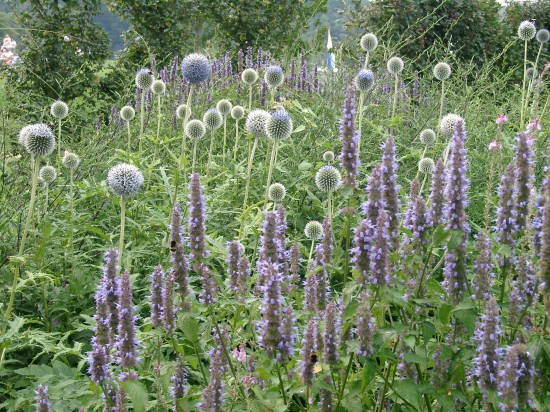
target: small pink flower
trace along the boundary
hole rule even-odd
[[[70,42],[70,40],[71,40],[69,36],[65,35],[64,37],[63,35],[63,40],[66,42]]]
[[[504,114],[499,114],[498,118],[496,119],[496,123],[497,125],[501,125],[508,121],[510,119]]]
[[[502,146],[500,143],[495,140],[493,140],[493,141],[489,143],[488,148],[491,152],[495,153],[501,150]]]
[[[255,384],[255,379],[251,376],[243,376],[242,378],[242,382],[243,384],[251,386],[251,385]]]
[[[245,350],[243,345],[239,345],[238,348],[234,348],[232,351],[232,353],[235,358],[238,362],[245,362],[247,357]]]
[[[530,131],[538,130],[536,131],[541,130],[542,127],[539,121],[540,120],[535,119],[533,120],[531,120],[527,127],[527,131],[532,132]]]

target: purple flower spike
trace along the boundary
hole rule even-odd
[[[384,177],[382,169],[382,164],[378,164],[373,170],[368,183],[366,190],[368,193],[368,198],[366,203],[362,207],[363,213],[368,221],[373,225],[375,225],[378,219],[379,211],[385,207],[384,195],[385,191],[384,181]]]
[[[290,357],[294,356],[294,348],[296,341],[295,326],[295,320],[293,311],[291,305],[283,308],[282,328],[281,339],[278,349],[279,352],[277,360],[284,363],[287,362]]]
[[[174,331],[175,327],[174,300],[173,298],[174,284],[174,272],[172,269],[166,276],[162,296],[163,294],[162,321],[163,326],[166,333],[170,334]]]
[[[391,242],[389,231],[390,227],[389,216],[385,210],[381,210],[379,216],[373,237],[374,242],[371,250],[370,261],[370,279],[373,284],[377,286],[389,285],[391,283],[389,254]]]
[[[265,212],[265,219],[262,228],[262,234],[260,241],[259,259],[257,263],[258,281],[256,287],[260,291],[265,283],[265,279],[262,275],[266,273],[262,267],[268,264],[273,263],[278,264],[283,253],[283,252],[278,234],[278,220],[277,215],[274,211]]]
[[[170,390],[171,395],[174,400],[174,405],[176,404],[177,400],[183,398],[186,392],[186,373],[183,361],[179,356],[178,360],[176,365],[175,372],[171,379],[172,383],[171,392]],[[173,408],[174,412],[178,412],[177,411],[176,407]]]
[[[323,311],[326,307],[326,305],[330,296],[330,286],[329,282],[327,269],[322,258],[325,249],[322,244],[316,246],[316,255],[314,271],[315,281],[314,283],[316,288],[315,292],[316,300],[316,309],[317,313]]]
[[[189,238],[190,258],[192,261],[194,271],[198,273],[202,264],[209,253],[206,242],[206,226],[205,222],[206,216],[206,200],[203,194],[203,188],[200,183],[200,178],[199,174],[195,172],[190,176],[189,193]]]
[[[110,359],[109,352],[109,338],[110,318],[109,309],[107,305],[104,279],[102,279],[98,285],[95,297],[96,301],[96,313],[94,316],[96,323],[94,330],[95,334],[92,338],[92,351],[88,353],[88,360],[90,365],[88,371],[93,381],[98,385],[102,382],[111,378],[109,370]]]
[[[529,213],[529,200],[534,178],[533,171],[533,164],[531,146],[533,141],[527,133],[520,132],[517,138],[516,153],[514,159],[517,171],[517,178],[515,182],[514,193],[514,203],[516,208],[517,226],[519,232],[523,232],[526,227],[526,220]]]
[[[51,412],[51,404],[48,397],[48,387],[44,385],[38,385],[37,389],[34,394],[36,395],[34,399],[36,403],[36,412]]]
[[[354,265],[354,269],[359,272],[359,276],[357,278],[357,282],[365,286],[369,278],[370,268],[370,260],[371,248],[374,231],[369,219],[363,219],[355,230],[354,239],[354,247],[351,252],[353,256],[351,260]]]
[[[227,244],[228,253],[228,257],[226,261],[228,268],[228,273],[229,289],[234,292],[238,292],[238,274],[239,276],[238,266],[242,251],[244,249],[242,245],[239,241],[232,241]]]
[[[281,318],[282,314],[281,289],[281,275],[278,266],[273,264],[268,264],[261,267],[266,272],[263,276],[265,280],[263,288],[263,295],[264,297],[261,311],[262,315],[262,320],[258,326],[260,338],[260,342],[268,357],[275,358],[277,354],[277,350],[281,341]]]
[[[340,122],[340,139],[342,143],[342,151],[340,155],[341,166],[344,171],[343,185],[356,186],[359,173],[360,162],[359,158],[358,147],[360,137],[358,133],[355,129],[355,92],[354,87],[350,85],[347,89],[342,118]]]
[[[210,359],[210,380],[202,395],[201,401],[197,406],[200,412],[223,412],[223,378],[226,368],[227,361],[224,357],[220,338],[226,340],[225,336],[219,337],[215,330],[213,331],[215,346],[208,354]],[[224,334],[224,330],[222,330],[222,335]],[[227,346],[227,342],[225,342],[226,348]]]
[[[492,294],[487,302],[485,313],[478,322],[476,330],[477,354],[473,361],[476,369],[476,375],[479,379],[478,384],[486,396],[488,390],[496,388],[500,354],[499,343],[499,339],[501,334],[499,322],[499,309]]]
[[[217,302],[218,294],[218,286],[214,279],[213,279],[211,271],[203,264],[198,271],[200,275],[201,279],[201,292],[199,296],[199,301],[206,305],[211,305]]]
[[[118,317],[117,304],[120,296],[119,287],[119,277],[117,273],[121,269],[118,265],[118,251],[115,249],[111,249],[105,253],[104,260],[106,265],[103,271],[102,281],[104,286],[106,304],[108,308],[109,322],[109,344],[112,348],[115,343],[115,337],[118,327]]]
[[[152,324],[156,327],[160,327],[162,323],[163,297],[163,283],[164,273],[161,266],[157,266],[154,270],[151,275],[151,294],[150,298],[151,310],[151,320]]]
[[[365,289],[361,296],[361,301],[357,311],[357,328],[356,333],[360,343],[359,349],[357,351],[357,356],[369,356],[372,352],[372,342],[375,330],[375,325],[371,313],[368,293]]]
[[[397,247],[398,237],[398,230],[400,218],[400,204],[398,194],[399,186],[397,183],[397,171],[398,167],[396,159],[396,150],[394,140],[394,138],[390,136],[384,146],[382,161],[383,183],[385,188],[384,195],[384,200],[388,216],[390,243],[390,248],[393,249]]]
[[[186,301],[189,294],[189,264],[184,251],[183,231],[182,220],[179,203],[176,202],[173,207],[170,225],[171,260],[174,277],[174,281],[176,285],[180,300],[180,307],[185,310],[190,310],[190,303]]]
[[[251,272],[249,260],[246,256],[242,256],[239,260],[238,264],[237,293],[237,302],[244,303],[245,299],[248,295],[249,291],[249,280]]]
[[[342,332],[342,313],[340,305],[336,302],[332,302],[327,305],[325,313],[325,330],[323,336],[324,360],[330,365],[335,365],[339,358],[338,348],[340,347]]]
[[[485,301],[490,298],[490,292],[493,282],[494,273],[493,275],[492,254],[492,242],[486,235],[482,235],[477,242],[476,250],[479,250],[479,254],[474,263],[474,273],[473,290],[474,294],[471,299],[475,299]]]
[[[544,205],[541,219],[542,225],[540,237],[541,241],[540,248],[540,257],[538,262],[539,266],[539,273],[541,284],[544,284],[544,298],[546,302],[550,301],[550,168],[547,168],[547,175],[544,181],[543,186]]]
[[[507,167],[504,174],[501,178],[501,181],[498,192],[499,196],[499,202],[497,210],[497,214],[496,227],[497,233],[496,237],[497,241],[510,247],[510,252],[513,252],[515,241],[514,237],[518,230],[517,219],[517,210],[514,201],[514,183],[516,180],[516,166],[512,161]]]
[[[132,291],[130,281],[130,274],[126,271],[121,275],[120,286],[120,294],[119,303],[117,306],[119,318],[117,340],[117,348],[119,356],[118,363],[123,368],[132,368],[136,366],[138,362],[137,352],[138,344],[136,334],[136,327],[135,323],[137,319],[134,313],[134,307],[132,304]]]
[[[445,193],[446,171],[443,161],[440,158],[436,164],[432,177],[430,201],[430,208],[428,212],[428,223],[433,227],[443,224],[446,220],[444,207],[445,203]]]
[[[498,382],[499,410],[505,412],[516,412],[521,406],[530,406],[534,374],[532,357],[527,351],[527,347],[522,344],[517,344],[507,349],[499,374]]]
[[[300,278],[300,250],[298,245],[295,241],[290,250],[290,258],[289,256],[290,264],[290,271],[289,282],[288,288],[289,292],[295,290],[296,287]]]
[[[317,359],[313,359],[312,355],[316,349],[316,343],[318,331],[317,330],[317,323],[319,321],[315,318],[311,318],[308,323],[306,329],[302,343],[301,358],[302,356],[301,377],[304,385],[311,386],[314,378],[314,366]]]
[[[325,216],[323,223],[323,230],[322,249],[322,253],[316,256],[319,258],[322,260],[324,267],[329,266],[332,262],[332,253],[334,248],[333,241],[332,223],[329,217]]]

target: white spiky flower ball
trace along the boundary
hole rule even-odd
[[[80,160],[79,156],[74,153],[66,151],[62,160],[62,162],[66,168],[70,170],[74,169],[79,166]]]
[[[436,139],[436,133],[434,130],[430,129],[425,129],[420,132],[420,142],[423,144],[427,145],[431,145],[435,143]]]
[[[526,76],[529,80],[530,79],[534,77],[537,77],[536,71],[534,67],[528,67],[526,71]]]
[[[433,69],[433,73],[435,78],[441,81],[445,80],[449,78],[451,74],[451,69],[450,65],[444,62],[440,62],[435,65]]]
[[[334,161],[335,156],[333,152],[331,151],[326,151],[323,155],[323,160],[326,162],[330,162]]]
[[[231,112],[232,108],[232,104],[229,100],[225,99],[219,100],[216,106],[217,110],[221,113],[221,115],[225,117],[229,115]]]
[[[291,136],[293,129],[293,123],[291,118],[289,114],[284,110],[279,109],[273,112],[268,119],[266,123],[266,130],[268,137],[276,140],[280,140],[288,138]]]
[[[441,133],[446,136],[450,137],[453,135],[456,123],[464,119],[462,117],[458,115],[453,113],[449,113],[442,118],[439,125]]]
[[[36,157],[47,156],[52,153],[55,147],[56,140],[52,131],[48,125],[42,123],[38,123],[31,126],[27,131],[24,145],[27,152]]]
[[[251,68],[246,68],[243,72],[241,76],[243,82],[249,86],[250,86],[256,83],[259,77],[258,73],[255,69]]]
[[[50,184],[56,179],[57,175],[56,169],[52,166],[48,165],[42,167],[39,172],[39,177],[43,179],[43,180],[48,186]]]
[[[550,39],[550,31],[546,29],[540,29],[536,34],[536,40],[540,43],[545,43],[549,41]]]
[[[236,105],[238,106],[234,106],[231,110],[231,117],[235,120],[239,120],[243,118],[244,116],[245,111],[243,107]]]
[[[535,37],[536,33],[536,28],[534,24],[530,21],[525,21],[521,22],[518,28],[518,36],[520,39],[525,41],[530,40]]]
[[[211,65],[208,59],[205,55],[201,54],[194,53],[185,57],[182,62],[181,69],[183,77],[192,84],[199,84],[205,81],[210,77],[211,71]]]
[[[28,125],[21,128],[21,129],[18,135],[18,142],[21,146],[25,147],[25,141],[32,127],[32,125]]]
[[[329,165],[325,165],[320,168],[317,172],[315,178],[315,182],[319,190],[323,192],[332,192],[339,188],[341,184],[342,180],[341,174],[338,169],[333,166]]]
[[[66,117],[68,114],[68,108],[67,104],[62,101],[58,100],[51,105],[50,112],[53,117],[58,119],[62,119]]]
[[[206,132],[206,127],[203,122],[197,119],[194,119],[187,123],[187,124],[185,128],[185,132],[188,137],[193,140],[197,140],[201,139],[205,136]]]
[[[418,165],[419,171],[423,173],[424,174],[432,174],[435,168],[435,164],[432,158],[424,158],[419,161]]]
[[[283,201],[286,196],[286,190],[285,186],[280,183],[275,183],[271,184],[268,190],[268,198],[274,202],[279,203]]]
[[[129,106],[123,106],[120,111],[120,115],[121,119],[127,122],[131,121],[135,116],[135,111],[133,107]]]
[[[362,49],[366,52],[371,52],[375,50],[377,48],[378,44],[378,40],[376,35],[372,33],[368,33],[364,35],[363,35],[360,41],[360,45]]]
[[[323,228],[321,223],[317,221],[311,221],[306,224],[304,231],[306,237],[311,240],[317,240],[321,238],[323,232]]]
[[[355,86],[357,90],[364,92],[369,90],[373,87],[374,83],[374,75],[372,71],[367,69],[361,69],[357,75],[354,80]]]
[[[283,83],[284,79],[284,75],[283,70],[280,66],[272,65],[267,68],[264,75],[264,79],[267,84],[269,88],[275,88],[279,86]]]
[[[158,79],[153,82],[151,87],[152,89],[153,94],[157,95],[161,95],[165,94],[166,90],[166,86],[164,82],[161,80]]]
[[[223,118],[219,111],[218,110],[214,108],[210,108],[204,113],[203,118],[203,122],[207,129],[210,130],[215,130],[219,128],[223,123]]]
[[[111,168],[108,173],[106,183],[116,196],[131,197],[137,195],[142,188],[144,183],[144,177],[140,170],[135,166],[130,164],[122,163]]]
[[[394,56],[389,59],[387,63],[387,68],[390,73],[394,75],[398,75],[403,69],[404,67],[404,63],[402,59]]]
[[[153,77],[147,69],[142,69],[137,72],[137,73],[135,77],[135,82],[137,87],[143,91],[147,91],[151,89],[154,80]]]
[[[259,138],[263,138],[268,137],[266,128],[267,120],[271,117],[270,113],[264,110],[260,109],[254,109],[248,114],[245,124],[245,129],[251,134],[255,137]]]
[[[176,116],[181,119],[185,118],[187,107],[187,105],[185,104],[180,104],[176,109]]]

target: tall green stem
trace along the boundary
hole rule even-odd
[[[397,104],[398,88],[398,84],[399,84],[398,80],[399,80],[397,73],[395,76],[394,91],[393,101],[392,110],[392,122],[393,122],[395,115],[396,108]]]
[[[247,206],[250,184],[251,173],[252,165],[256,149],[257,149],[258,142],[258,138],[254,138],[254,142],[248,160],[247,173],[245,191],[245,195],[243,205],[243,210],[245,210]]]
[[[153,168],[155,162],[158,150],[159,142],[160,130],[162,117],[161,106],[161,95],[159,94],[157,98],[158,104],[157,125],[157,131],[156,136],[155,147],[152,164]]]
[[[278,147],[278,141],[274,139],[271,154],[267,180],[266,187],[265,198],[264,207],[268,206],[267,205],[268,199],[269,187],[271,183],[273,167],[274,167],[276,154]]]
[[[363,114],[364,94],[363,90],[360,93],[359,102],[357,127],[358,131],[359,140],[357,146],[357,151],[359,157],[360,153],[361,135],[362,126]]]
[[[223,143],[223,147],[222,152],[224,162],[225,160],[226,140],[227,130],[227,117],[225,114],[224,119],[224,132]]]
[[[523,75],[522,90],[522,94],[520,112],[520,129],[523,130],[525,125],[524,123],[525,101],[524,102],[525,97],[526,75],[527,77],[526,71],[527,73],[527,44],[528,46],[527,39],[524,43],[524,68]]]
[[[367,50],[365,60],[363,68],[366,69],[368,68],[369,58],[369,53]]]
[[[440,100],[440,104],[438,122],[440,122],[443,115],[444,104],[445,92],[445,82],[443,79],[442,83]],[[438,126],[436,129],[436,142],[437,142],[439,137],[440,129]]]
[[[74,250],[74,172],[72,168],[69,172],[70,176],[69,196],[70,210],[70,225],[69,248],[71,261],[70,290],[74,290],[75,267]]]
[[[233,154],[233,159],[235,162],[237,153],[238,148],[239,132],[239,122],[240,121],[236,120],[236,132],[234,149]]]
[[[206,177],[206,178],[208,182],[210,168],[212,161],[213,154],[214,136],[214,129],[211,130],[211,135],[208,160],[207,166]]]
[[[193,88],[192,84],[190,87],[186,105],[186,110],[183,122],[183,136],[181,149],[179,163],[179,168],[176,169],[175,176],[175,189],[174,202],[177,201],[177,197],[179,184],[179,170],[183,169],[185,152],[186,146],[186,139],[185,130],[189,119],[191,114],[191,103]],[[193,158],[193,169],[194,171],[195,160]],[[194,147],[194,154],[196,153],[195,151],[196,147]],[[195,144],[196,146],[196,139]]]
[[[144,129],[145,107],[145,90],[142,89],[141,92],[140,116],[140,131],[138,147],[138,159],[140,160],[141,157],[142,141]]]
[[[128,162],[130,161],[131,145],[131,139],[130,122],[128,121],[126,121],[128,137],[127,142],[127,146]]]
[[[126,199],[123,195],[120,198],[121,215],[120,228],[119,249],[119,261],[122,266],[122,259],[124,243],[125,218],[126,206]]]
[[[287,405],[287,400],[283,382],[280,370],[280,366],[279,362],[276,363],[277,367],[276,367],[279,380],[279,385],[283,398],[284,405]]]
[[[253,87],[252,84],[249,88],[249,96],[248,111],[250,114],[251,108],[252,97],[253,91]]]
[[[342,383],[339,394],[338,395],[338,400],[337,405],[335,409],[335,411],[339,411],[339,407],[343,398],[344,391],[346,386],[350,371],[354,355],[353,351],[350,356],[344,377],[343,383]]]
[[[196,161],[197,145],[198,139],[194,139],[193,150],[192,170],[194,173],[195,169]]]
[[[58,119],[58,158],[61,158],[61,140],[62,134],[61,136],[62,131],[61,126],[61,119],[62,118]]]

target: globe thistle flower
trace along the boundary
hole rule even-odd
[[[166,275],[162,292],[162,325],[166,333],[170,335],[172,334],[175,328],[175,324],[174,301],[173,297],[174,287],[174,271],[172,268]]]
[[[320,168],[316,174],[315,179],[316,186],[323,192],[332,192],[338,189],[342,183],[342,178],[340,172],[334,167],[330,165],[325,165]]]
[[[255,69],[251,68],[246,68],[242,73],[241,77],[243,82],[249,86],[251,86],[256,83],[259,77],[257,72]]]
[[[48,125],[42,123],[38,123],[32,125],[26,130],[24,144],[26,151],[34,157],[47,156],[51,154],[55,147],[56,140],[52,131]]]
[[[443,81],[449,78],[451,74],[451,69],[450,65],[444,62],[440,62],[435,65],[433,69],[433,73],[434,77],[438,80]]]
[[[436,139],[436,132],[431,129],[425,129],[420,132],[420,142],[425,145],[431,145],[435,143]]]
[[[25,141],[29,133],[32,129],[32,126],[34,125],[28,125],[21,128],[21,129],[18,135],[18,144],[24,148],[25,148]]]
[[[398,193],[399,189],[399,185],[397,183],[397,171],[398,167],[396,157],[396,151],[394,138],[390,136],[383,147],[384,151],[382,157],[382,167],[384,191],[383,197],[387,213],[388,213],[390,243],[390,247],[394,249],[397,245],[398,239],[398,231],[400,216],[400,205]]]
[[[387,63],[387,70],[392,74],[396,76],[402,71],[404,67],[404,63],[402,59],[394,56],[395,57],[390,58]]]
[[[120,282],[120,292],[119,301],[117,306],[118,316],[118,325],[116,341],[116,346],[119,356],[118,363],[123,368],[133,368],[138,364],[137,350],[138,344],[136,334],[136,324],[137,318],[134,314],[135,309],[132,303],[132,291],[130,281],[130,275],[127,270],[121,275]]]
[[[284,199],[286,196],[286,190],[285,186],[279,183],[275,183],[270,185],[268,192],[269,199],[276,203],[281,203]]]
[[[541,29],[537,31],[536,36],[536,40],[540,43],[545,43],[549,41],[550,39],[550,32],[546,29]]]
[[[371,247],[370,262],[370,280],[375,286],[389,285],[391,281],[389,270],[390,269],[389,252],[391,241],[389,233],[390,225],[388,221],[388,215],[385,210],[381,209],[379,215],[373,236],[373,243]]]
[[[374,84],[374,75],[372,71],[367,69],[361,69],[357,75],[354,79],[355,88],[362,92],[366,92],[372,88]]]
[[[130,106],[123,106],[120,111],[120,115],[121,119],[127,122],[131,121],[135,116],[135,109]]]
[[[51,404],[48,397],[48,387],[44,385],[38,385],[37,389],[34,394],[36,395],[34,399],[36,403],[36,412],[51,412]]]
[[[143,174],[141,172],[136,166],[124,163],[122,163],[111,168],[108,173],[106,181],[108,186],[117,196],[130,197],[137,195],[142,189],[144,182]]]
[[[366,52],[372,52],[377,48],[378,44],[378,40],[376,35],[372,33],[368,33],[364,35],[363,35],[360,41],[360,45],[362,49]]]
[[[514,186],[514,202],[516,209],[516,216],[517,228],[519,232],[523,232],[527,224],[527,217],[529,213],[529,208],[530,194],[533,187],[534,176],[533,173],[533,163],[531,147],[532,141],[526,133],[520,132],[517,137],[516,151],[514,161],[517,175]]]
[[[476,249],[480,251],[474,263],[473,274],[474,272],[473,287],[473,294],[472,299],[477,300],[487,301],[489,298],[494,276],[493,272],[492,257],[492,243],[490,238],[483,234],[478,240],[476,244]]]
[[[181,68],[182,74],[185,79],[186,80],[193,85],[197,85],[205,81],[210,77],[211,71],[211,65],[208,59],[205,55],[201,54],[194,53],[185,57],[182,61]]]
[[[64,158],[63,156],[62,162],[68,170],[73,170],[77,168],[80,162],[80,160],[79,156],[74,153],[69,152],[65,150]]]
[[[189,191],[189,200],[188,204],[189,210],[188,230],[189,234],[189,246],[190,252],[189,256],[193,263],[193,271],[198,272],[204,259],[208,256],[209,252],[207,248],[206,239],[206,199],[203,193],[203,188],[200,183],[200,178],[199,174],[195,172],[190,176]]]
[[[289,114],[284,110],[277,110],[271,114],[266,123],[266,132],[268,137],[275,140],[282,140],[290,137],[292,133],[293,129],[293,123],[291,118]]]
[[[314,377],[314,367],[317,360],[312,358],[311,354],[315,352],[316,348],[316,338],[318,333],[317,328],[318,319],[311,318],[308,322],[304,335],[302,343],[302,349],[300,353],[302,358],[301,369],[301,377],[302,383],[308,386],[312,385]]]
[[[330,163],[333,161],[335,156],[333,152],[331,151],[326,151],[323,155],[323,159],[325,162]]]
[[[435,162],[430,158],[424,158],[419,161],[418,166],[419,171],[424,174],[432,174],[435,168]]]
[[[219,111],[218,110],[214,108],[210,108],[204,113],[203,118],[203,122],[206,127],[207,130],[215,130],[222,126],[223,122],[223,118]]]
[[[67,104],[62,101],[58,100],[52,104],[50,109],[50,113],[54,118],[61,119],[65,118],[68,114],[68,108]]]
[[[164,95],[166,91],[166,87],[165,83],[161,80],[156,79],[158,80],[154,80],[151,87],[153,94],[158,95]]]
[[[170,394],[174,400],[174,404],[176,404],[178,399],[181,399],[185,396],[186,392],[187,374],[186,373],[183,359],[178,356],[178,358],[174,373],[171,379],[172,385],[170,389]],[[177,408],[174,406],[174,412],[177,412]]]
[[[184,251],[184,237],[183,239],[184,230],[182,224],[182,217],[180,211],[180,204],[175,201],[172,211],[170,226],[170,243],[172,270],[174,279],[180,299],[180,309],[190,309],[190,303],[185,301],[190,292],[189,289],[189,263]]]
[[[518,28],[517,34],[520,39],[526,41],[530,40],[535,37],[536,33],[537,33],[535,25],[530,21],[525,21],[521,22]]]
[[[359,173],[359,168],[361,164],[359,158],[358,148],[360,136],[358,132],[355,128],[355,101],[354,90],[351,86],[347,88],[343,111],[339,126],[340,138],[342,145],[342,151],[339,158],[341,162],[341,166],[345,173],[343,185],[356,186]]]
[[[284,75],[283,70],[281,67],[273,65],[268,67],[265,72],[264,77],[265,82],[267,83],[268,87],[272,89],[278,87],[283,83],[284,79]]]
[[[358,271],[359,275],[356,280],[360,284],[365,285],[369,277],[370,269],[370,259],[371,247],[373,239],[374,230],[369,220],[365,219],[360,222],[358,227],[354,229],[354,246],[352,250],[352,257],[351,261],[354,265],[354,269]]]
[[[528,67],[526,71],[526,75],[527,79],[537,78],[537,73],[536,68],[532,67]]]
[[[266,127],[267,122],[271,115],[267,111],[260,109],[254,109],[248,114],[245,125],[245,129],[256,138],[263,138],[268,137]]]
[[[180,104],[176,109],[176,117],[180,119],[184,119],[185,118],[187,109],[187,105],[185,104]]]
[[[216,108],[223,117],[229,116],[231,112],[233,107],[231,102],[227,99],[223,99],[217,102]]]
[[[320,222],[316,221],[311,221],[306,224],[304,232],[306,237],[311,240],[317,240],[321,238],[323,232],[323,228]]]
[[[279,271],[278,265],[271,263],[262,266],[261,270],[266,272],[262,276],[265,280],[263,287],[263,302],[261,311],[262,319],[258,325],[258,333],[260,337],[260,342],[268,357],[272,359],[276,357],[278,348],[281,341],[281,317],[282,313],[281,296],[281,275]]]
[[[46,185],[48,185],[52,183],[56,178],[57,177],[57,173],[54,167],[52,166],[47,165],[42,167],[39,172],[39,177],[42,178]]]
[[[463,145],[466,139],[466,133],[463,121],[457,121],[453,138],[451,145],[451,154],[449,166],[449,171],[446,190],[447,200],[446,212],[448,217],[447,230],[461,230],[462,234],[459,244],[452,250],[448,250],[445,256],[445,287],[454,305],[460,302],[467,287],[466,270],[466,254],[467,236],[469,232],[469,226],[466,214],[466,208],[468,204],[468,194],[469,181],[466,175],[467,167],[466,150]]]
[[[239,279],[238,278],[239,274],[239,270],[238,265],[244,249],[243,245],[238,241],[232,241],[227,243],[227,247],[228,255],[226,262],[228,266],[227,272],[228,274],[228,285],[229,289],[235,292],[238,292]]]
[[[534,374],[533,365],[533,360],[525,345],[521,344],[517,344],[507,348],[506,353],[501,365],[498,380],[499,409],[504,412],[516,412],[523,406],[528,406],[531,400]]]
[[[152,86],[154,80],[152,75],[151,75],[149,70],[145,69],[140,69],[137,73],[135,77],[135,83],[138,88],[143,92],[146,92],[150,90]]]
[[[151,293],[150,297],[151,313],[151,323],[156,327],[160,327],[162,323],[162,314],[163,302],[162,304],[163,297],[162,297],[164,273],[161,266],[159,264],[153,271],[150,276],[151,278]]]
[[[449,113],[443,117],[440,121],[439,127],[441,132],[444,136],[450,137],[454,134],[456,123],[463,120],[461,116],[451,113]]]
[[[339,358],[338,348],[340,348],[342,332],[342,310],[339,304],[335,302],[330,302],[327,306],[324,314],[325,316],[325,328],[323,336],[324,360],[330,365],[335,365]]]
[[[432,177],[432,181],[430,199],[430,207],[428,211],[428,222],[433,228],[445,222],[446,218],[444,206],[445,204],[445,193],[446,171],[443,161],[439,159],[435,166],[434,172]]]
[[[205,136],[206,132],[206,128],[205,124],[201,121],[197,119],[193,119],[186,124],[185,131],[186,135],[192,140],[200,140]]]
[[[357,321],[357,325],[356,334],[359,340],[359,347],[357,351],[357,355],[366,357],[372,355],[372,343],[375,331],[375,324],[371,314],[368,291],[366,290],[362,292],[359,306],[356,313]]]
[[[485,310],[485,313],[477,323],[475,339],[477,346],[477,355],[473,361],[475,368],[475,373],[479,380],[478,383],[485,396],[490,389],[496,389],[500,355],[499,344],[499,339],[501,335],[499,320],[499,308],[493,296],[489,295]]]
[[[368,221],[374,226],[378,218],[379,211],[385,206],[384,194],[386,189],[384,185],[384,175],[382,169],[382,164],[378,164],[373,170],[369,179],[369,182],[366,188],[368,195],[368,199],[362,206],[362,211]]]
[[[231,109],[231,116],[233,119],[238,121],[244,117],[244,108],[241,106],[237,106],[239,105],[235,106]]]

